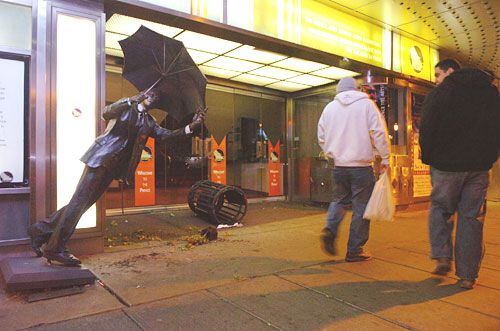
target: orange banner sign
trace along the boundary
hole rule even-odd
[[[226,136],[219,145],[212,135],[211,137],[211,147],[210,170],[210,180],[217,183],[226,185]]]
[[[135,173],[135,206],[142,206],[155,205],[155,143],[153,138],[149,138],[142,152],[140,161]]]
[[[280,142],[279,139],[274,147],[271,142],[272,141],[268,141],[268,167],[269,189],[269,196],[274,196],[281,195],[281,174],[280,151]]]

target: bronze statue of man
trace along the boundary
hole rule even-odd
[[[120,100],[104,108],[102,117],[109,122],[105,132],[98,137],[81,159],[86,165],[76,189],[69,203],[44,220],[31,225],[28,230],[31,240],[31,245],[38,257],[43,256],[50,262],[55,261],[68,266],[75,266],[82,263],[68,251],[65,246],[74,231],[79,220],[86,210],[94,204],[105,191],[113,179],[122,180],[129,184],[133,178],[144,147],[149,136],[161,141],[188,135],[195,129],[201,125],[207,109],[198,109],[191,123],[184,128],[173,130],[162,128],[148,112],[159,100],[159,94],[153,90]]]

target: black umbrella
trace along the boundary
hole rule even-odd
[[[195,112],[197,108],[204,108],[207,79],[199,69],[190,56],[182,42],[159,34],[142,25],[133,35],[119,42],[124,53],[124,67],[122,75],[140,91],[148,90],[154,87],[160,92],[160,101],[157,108],[167,111],[169,115],[180,121],[188,115]]]

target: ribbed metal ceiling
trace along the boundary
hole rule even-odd
[[[494,71],[500,77],[500,18],[500,0],[346,0],[327,0],[323,2],[365,19],[377,22],[403,34],[408,34],[419,38],[440,50],[441,58],[448,57],[453,57],[459,60],[463,65],[474,66]]]

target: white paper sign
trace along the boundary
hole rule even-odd
[[[0,183],[17,182],[23,182],[24,176],[24,93],[25,62],[21,61],[6,59],[0,59]]]

